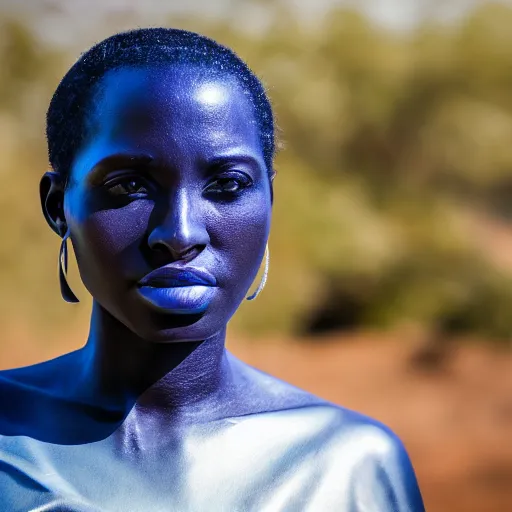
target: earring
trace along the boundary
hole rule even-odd
[[[74,303],[78,303],[80,301],[78,299],[71,289],[67,281],[67,268],[68,262],[67,239],[70,234],[69,227],[62,239],[59,255],[59,278],[60,284],[61,294],[63,298],[66,302]]]
[[[245,300],[252,300],[256,298],[262,290],[264,287],[267,279],[269,264],[269,255],[268,242],[267,242],[265,250],[265,267],[263,276],[259,285],[255,292],[250,296],[245,298],[247,299]]]

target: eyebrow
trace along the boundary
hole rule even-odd
[[[147,154],[128,154],[120,153],[116,154],[110,155],[102,159],[93,166],[90,171],[88,181],[92,184],[99,184],[104,177],[111,171],[126,168],[135,169],[145,167],[155,159]]]
[[[259,169],[261,166],[258,160],[254,157],[248,154],[226,154],[215,157],[206,161],[206,165],[210,168],[219,167],[228,164],[247,164],[255,168],[255,169]]]
[[[132,154],[118,153],[103,158],[92,167],[88,174],[88,182],[92,185],[99,185],[102,181],[110,172],[127,168],[135,170],[140,169],[140,171],[156,160],[150,154]],[[221,155],[205,161],[206,166],[212,173],[221,166],[232,164],[244,164],[249,165],[255,169],[260,169],[261,165],[258,159],[248,154],[235,153],[229,154]]]

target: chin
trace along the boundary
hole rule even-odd
[[[136,294],[129,297],[128,302],[124,296],[110,302],[111,308],[103,307],[109,314],[113,318],[123,325],[142,340],[153,343],[194,342],[205,340],[225,330],[228,322],[238,308],[239,304],[237,297],[229,296],[216,296],[202,312],[182,312],[178,313],[160,308],[154,308]]]
[[[167,314],[151,311],[142,323],[145,325],[131,325],[130,329],[143,339],[155,343],[192,342],[201,341],[211,337],[226,328],[227,321],[224,322],[215,315],[208,314],[208,310],[204,311],[206,312],[193,314]]]

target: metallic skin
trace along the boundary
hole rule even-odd
[[[118,447],[112,438],[83,445],[62,445],[42,442],[22,436],[0,438],[0,458],[3,468],[0,480],[2,510],[17,512],[67,511],[114,512],[220,511],[233,512],[255,511],[264,512],[304,511],[373,512],[418,512],[424,509],[411,469],[400,442],[383,427],[365,417],[329,404],[319,404],[278,411],[223,419],[178,427],[171,425],[165,438],[143,448]]]
[[[263,157],[252,105],[233,77],[211,76],[188,65],[177,68],[120,68],[103,77],[88,119],[89,130],[72,167],[69,188],[64,190],[59,176],[50,171],[41,180],[42,209],[50,226],[58,233],[64,223],[68,226],[83,283],[94,298],[89,335],[83,348],[37,365],[0,372],[0,512],[246,512],[301,512],[420,512],[424,510],[414,471],[402,443],[388,428],[371,419],[328,402],[255,369],[234,357],[225,347],[227,324],[253,284],[262,260],[269,233],[272,209],[271,182]],[[138,282],[151,272],[169,265],[203,268],[215,278],[200,312],[188,295],[175,293],[154,307],[139,293]]]

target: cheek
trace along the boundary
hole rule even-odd
[[[71,229],[73,244],[82,280],[91,293],[102,294],[101,290],[106,286],[113,291],[128,279],[138,277],[147,267],[145,246],[155,207],[153,201],[137,200],[118,208],[100,209],[75,205],[75,216],[72,209],[66,216]],[[194,212],[188,222],[198,222],[207,230],[210,240],[208,251],[217,277],[234,291],[249,285],[255,277],[262,261],[270,227],[271,209],[269,195],[262,185],[235,202],[222,205],[198,198]]]
[[[136,263],[139,250],[147,229],[148,221],[152,208],[152,204],[141,201],[135,201],[121,208],[100,210],[91,213],[81,220],[73,219],[70,224],[73,235],[73,242],[79,267],[83,278],[87,278],[84,273],[88,275],[109,272],[115,273],[121,270],[127,270]]]
[[[241,276],[247,276],[249,280],[256,274],[264,254],[265,246],[269,233],[271,217],[270,203],[266,201],[266,196],[259,192],[250,200],[230,205],[224,211],[219,207],[216,221],[211,223],[212,245],[217,239],[219,248],[224,254],[224,261],[230,262],[231,270],[231,275],[236,274],[239,280]]]

